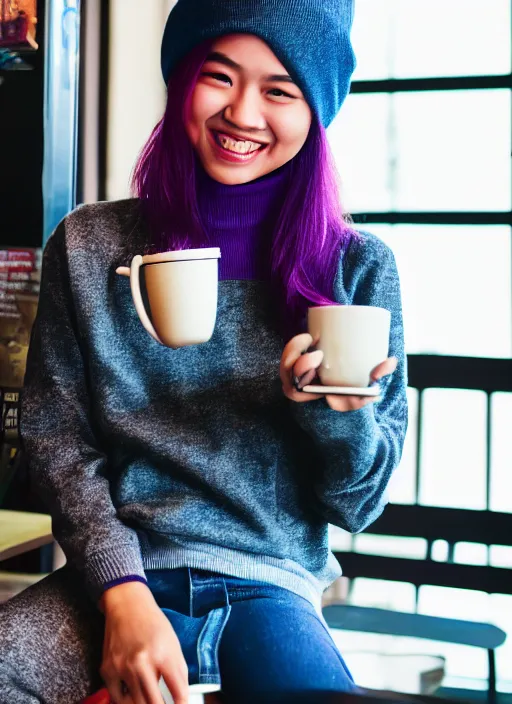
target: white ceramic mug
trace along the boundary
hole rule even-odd
[[[369,386],[371,370],[388,357],[391,316],[389,311],[381,307],[350,305],[310,307],[308,311],[308,329],[313,339],[316,349],[322,350],[324,354],[323,360],[318,372],[322,384],[326,386],[342,386],[362,388]]]
[[[215,326],[217,310],[218,270],[219,248],[203,248],[174,251],[142,256],[137,254],[132,260],[130,268],[118,267],[117,273],[129,276],[133,301],[142,324],[149,334],[162,345],[173,348],[203,343],[211,338]],[[140,286],[140,268],[144,266],[145,281],[151,316],[150,320],[142,298]]]

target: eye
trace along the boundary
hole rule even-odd
[[[225,74],[213,72],[204,72],[200,75],[209,77],[217,81],[231,85],[232,85],[231,79]]]
[[[273,97],[282,97],[286,98],[295,99],[295,96],[293,96],[287,93],[280,89],[276,88],[269,90],[269,94]]]

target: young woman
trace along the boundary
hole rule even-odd
[[[135,199],[81,207],[64,219],[45,248],[40,304],[29,355],[21,426],[35,484],[52,512],[54,532],[67,557],[67,565],[2,606],[0,617],[0,703],[78,702],[105,682],[116,703],[158,704],[158,679],[163,676],[177,703],[187,702],[187,683],[222,683],[225,702],[284,701],[286,693],[353,690],[355,686],[320,614],[321,593],[341,573],[328,545],[329,522],[353,532],[364,530],[383,510],[387,483],[400,458],[407,423],[406,378],[399,282],[392,252],[372,234],[356,232],[342,215],[325,130],[346,97],[354,62],[349,36],[352,19],[352,0],[180,0],[169,17],[162,46],[162,65],[169,92],[166,112],[147,143],[134,172]],[[208,343],[174,350],[159,345],[146,334],[133,307],[128,280],[114,272],[141,252],[205,246],[221,247],[218,313],[215,333]],[[299,389],[313,378],[322,358],[304,329],[307,306],[332,303],[383,306],[392,312],[390,356],[372,372],[383,388],[380,398],[309,395]]]

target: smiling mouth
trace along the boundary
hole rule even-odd
[[[268,145],[260,142],[255,142],[251,140],[243,140],[232,136],[228,134],[212,130],[212,134],[216,144],[225,150],[234,154],[246,156],[265,149]]]

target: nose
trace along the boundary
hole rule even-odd
[[[246,131],[255,130],[266,130],[266,120],[264,115],[261,97],[258,90],[251,87],[247,87],[233,96],[232,99],[225,109],[223,115],[226,120],[241,129]]]

